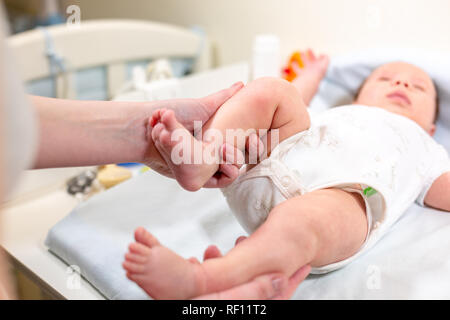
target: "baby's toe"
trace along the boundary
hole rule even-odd
[[[160,134],[159,137],[159,141],[164,148],[169,148],[167,151],[167,149],[164,151],[169,152],[170,152],[170,148],[177,143],[174,141],[172,141],[172,132],[169,131],[165,129],[163,129]]]
[[[129,252],[125,254],[125,260],[129,262],[141,264],[147,263],[148,257],[147,255],[138,254]]]
[[[152,127],[156,125],[155,124],[159,122],[161,117],[160,115],[160,111],[162,110],[159,109],[154,111],[153,112],[150,118],[150,124]]]
[[[153,235],[143,228],[141,227],[140,227],[136,229],[135,234],[135,240],[139,243],[144,245],[150,248],[154,246],[160,245],[159,241]]]
[[[152,117],[153,117],[158,120],[160,120],[165,111],[167,111],[167,109],[163,109],[165,108],[161,109],[158,109],[153,112]]]
[[[122,265],[124,269],[128,272],[136,274],[137,273],[141,273],[145,272],[145,265],[128,261],[124,261]]]
[[[175,116],[175,113],[171,110],[166,110],[161,116],[161,121],[166,127],[169,131],[173,131],[179,128],[184,128],[177,120]]]
[[[155,141],[159,140],[159,138],[161,133],[164,129],[164,125],[160,123],[158,123],[154,126],[153,127],[151,132],[152,140]]]
[[[141,243],[136,242],[132,242],[128,247],[129,253],[135,254],[143,256],[147,256],[150,254],[151,250],[148,246]]]

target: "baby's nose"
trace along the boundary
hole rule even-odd
[[[402,85],[402,83],[405,87],[406,88],[410,87],[409,86],[408,82],[406,81],[402,81],[398,80],[394,83],[397,85]]]

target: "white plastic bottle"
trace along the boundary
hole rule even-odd
[[[281,77],[281,55],[280,42],[279,38],[275,35],[269,34],[262,34],[258,35],[254,38],[253,45],[252,70],[252,79],[268,76],[275,77]]]

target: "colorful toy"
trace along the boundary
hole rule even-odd
[[[132,175],[131,171],[120,166],[114,164],[110,164],[105,166],[100,167],[97,177],[101,185],[102,185],[107,189],[116,185],[126,180],[131,179]]]
[[[292,81],[297,77],[297,75],[294,70],[292,66],[295,61],[299,67],[302,68],[304,67],[304,64],[302,60],[301,55],[299,51],[297,51],[292,54],[290,58],[287,66],[283,70],[283,78],[291,82]]]

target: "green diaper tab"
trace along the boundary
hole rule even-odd
[[[369,197],[375,194],[376,193],[378,192],[374,189],[370,187],[367,187],[367,188],[363,190],[364,196],[365,194],[368,198]]]

